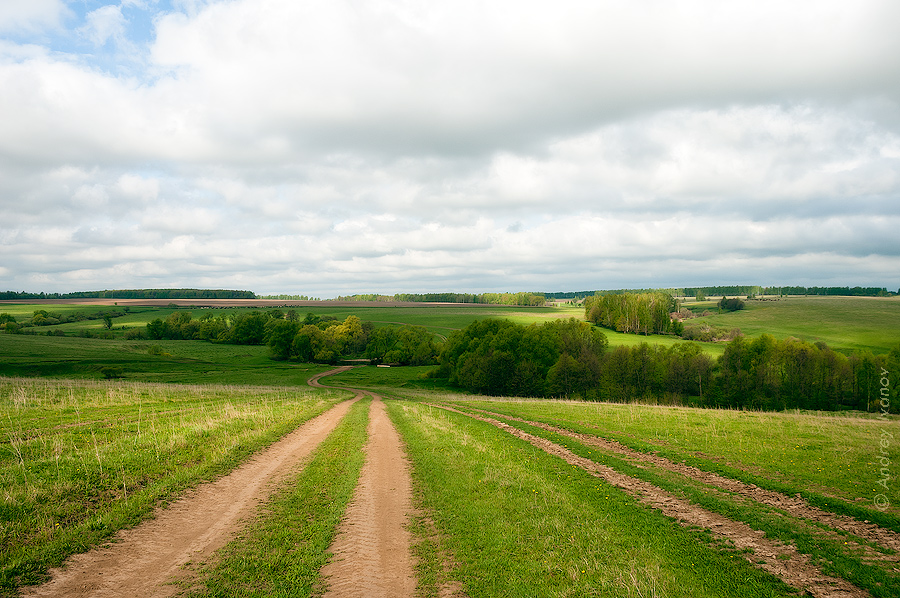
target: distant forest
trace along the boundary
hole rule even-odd
[[[896,292],[889,291],[884,287],[837,287],[769,286],[765,287],[757,285],[732,285],[724,286],[642,289],[626,289],[604,290],[573,292],[548,292],[542,293],[548,300],[581,299],[597,295],[643,294],[643,293],[660,292],[677,297],[694,297],[700,294],[710,297],[731,296],[779,295],[802,296],[810,295],[817,296],[890,296],[900,294],[900,289]]]
[[[0,293],[0,300],[39,299],[84,299],[93,298],[116,299],[257,299],[256,294],[250,291],[227,290],[191,289],[136,289],[132,290],[111,290],[64,293],[33,293],[8,291]]]
[[[336,301],[419,302],[458,303],[527,306],[543,306],[546,301],[545,295],[540,293],[523,292],[511,293],[482,293],[478,294],[445,292],[446,293],[400,293],[392,295],[364,294],[336,297]]]

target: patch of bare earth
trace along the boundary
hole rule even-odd
[[[752,564],[780,578],[787,584],[818,598],[860,598],[869,596],[868,592],[842,579],[826,575],[803,554],[798,552],[794,546],[767,539],[764,533],[681,499],[649,483],[618,472],[613,469],[582,457],[555,443],[515,428],[504,422],[493,418],[466,413],[446,406],[434,406],[487,422],[606,481],[684,525],[709,529],[714,536],[731,543],[738,551],[751,550],[744,556]]]
[[[831,528],[841,530],[891,550],[898,551],[896,555],[878,555],[877,559],[900,562],[900,534],[867,521],[861,521],[851,517],[828,512],[811,505],[800,496],[790,496],[774,491],[764,489],[760,487],[681,463],[677,463],[661,456],[634,450],[618,442],[587,434],[574,432],[566,429],[539,422],[478,410],[507,420],[520,422],[573,438],[586,445],[593,446],[609,452],[621,455],[631,460],[650,464],[669,471],[675,472],[697,481],[722,489],[783,511],[797,518],[822,523]]]
[[[187,563],[206,559],[236,535],[245,519],[253,515],[278,484],[286,479],[331,432],[348,411],[351,401],[345,401],[306,423],[252,458],[229,474],[215,481],[200,486],[166,508],[158,511],[155,517],[132,529],[119,532],[114,543],[70,558],[63,568],[51,571],[52,579],[44,585],[24,589],[25,597],[111,597],[152,598],[172,596],[179,590],[172,582],[186,579],[190,576],[183,566]]]

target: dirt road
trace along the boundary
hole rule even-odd
[[[373,395],[368,431],[369,440],[366,446],[366,458],[352,502],[349,506],[332,547],[333,559],[321,572],[327,577],[328,590],[325,598],[392,598],[413,597],[416,585],[410,548],[411,536],[406,527],[412,507],[412,490],[409,468],[398,433],[388,418],[383,404],[379,397]]]
[[[374,393],[343,387],[334,387],[368,394],[373,397],[368,428],[369,439],[365,447],[366,457],[355,492],[330,550],[334,555],[332,560],[321,572],[327,579],[327,598],[394,598],[413,597],[416,585],[411,554],[411,536],[407,528],[412,507],[412,487],[409,467],[399,435],[387,416],[383,402]],[[319,378],[351,369],[353,366],[345,366],[309,379],[309,385],[320,387]]]
[[[71,558],[63,569],[52,571],[52,580],[44,585],[24,589],[23,595],[27,597],[115,597],[154,598],[172,596],[178,588],[168,583],[178,578],[184,564],[205,559],[232,538],[240,528],[242,520],[252,515],[277,485],[293,472],[321,441],[331,432],[346,413],[352,401],[344,401],[323,414],[305,423],[296,430],[249,460],[230,474],[210,483],[202,485],[136,528],[118,533],[118,542]]]

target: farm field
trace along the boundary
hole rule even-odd
[[[308,313],[320,316],[329,316],[342,320],[352,314],[377,326],[422,325],[441,340],[454,330],[462,329],[475,320],[489,318],[505,318],[520,324],[538,323],[560,318],[584,319],[584,309],[578,306],[527,307],[480,305],[403,305],[363,303],[353,304],[330,302],[272,308],[179,306],[111,305],[60,303],[43,304],[0,302],[0,313],[8,313],[20,321],[27,320],[38,309],[65,314],[95,314],[112,309],[127,313],[113,318],[111,331],[106,331],[102,319],[87,320],[31,329],[44,333],[58,330],[68,335],[91,334],[107,334],[114,339],[122,339],[127,331],[142,328],[156,318],[164,319],[176,311],[188,311],[196,318],[210,311],[217,316],[260,309],[294,309],[301,317]],[[705,324],[724,329],[738,328],[749,337],[771,334],[777,338],[795,337],[808,342],[822,341],[839,351],[871,350],[875,353],[886,353],[896,346],[900,333],[900,298],[886,298],[826,296],[822,297],[788,297],[773,301],[748,301],[746,309],[736,312],[718,314],[715,300],[684,303],[697,313],[708,310],[713,314],[688,320],[689,325]],[[633,335],[604,329],[611,347],[636,345],[645,342],[667,346],[686,342],[677,337],[666,335]],[[700,342],[704,352],[716,357],[724,352],[725,343]],[[6,345],[5,350],[14,352],[16,348]]]

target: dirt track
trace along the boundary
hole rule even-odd
[[[290,474],[334,428],[346,413],[352,401],[344,401],[323,414],[305,423],[296,430],[249,460],[230,474],[210,483],[202,485],[136,528],[118,533],[117,542],[71,558],[63,569],[52,571],[52,580],[44,585],[24,589],[23,595],[29,597],[113,597],[151,598],[172,596],[178,588],[168,583],[178,578],[184,564],[205,559],[231,539],[240,528],[242,520],[254,514],[259,504],[267,498],[276,485]]]
[[[618,442],[543,423],[481,410],[473,409],[493,417],[499,417],[506,420],[520,422],[573,438],[584,444],[597,447],[606,451],[624,456],[635,463],[648,463],[661,468],[678,473],[690,478],[745,497],[757,502],[780,509],[798,518],[819,522],[831,528],[847,532],[893,551],[900,551],[900,534],[872,523],[828,512],[811,505],[800,496],[790,496],[680,463],[677,463],[656,454],[639,452]],[[896,555],[880,555],[879,559],[900,562],[900,556]]]
[[[412,597],[416,586],[410,549],[411,537],[406,527],[412,505],[412,490],[409,469],[398,434],[388,418],[383,404],[379,397],[373,395],[368,431],[369,440],[366,446],[366,458],[352,502],[349,506],[332,547],[333,559],[321,572],[327,577],[328,591],[325,598],[389,598]]]

